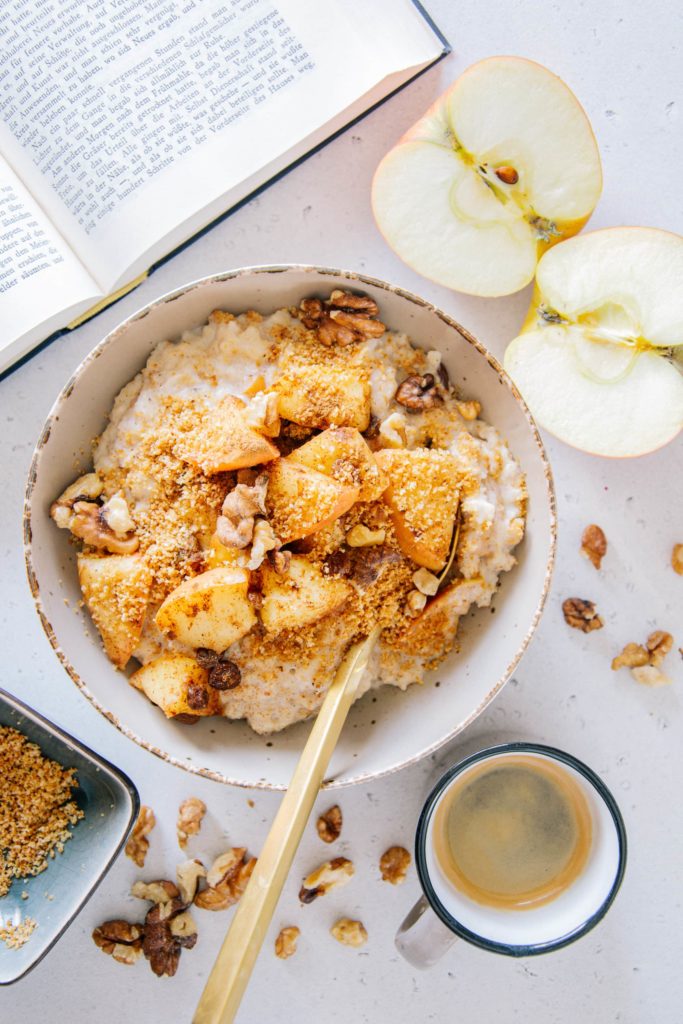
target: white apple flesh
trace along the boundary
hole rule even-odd
[[[617,227],[596,231],[565,242],[545,254],[538,265],[535,294],[522,332],[507,348],[504,364],[540,425],[565,442],[592,454],[620,457],[643,455],[668,443],[683,429],[683,374],[679,360],[683,355],[683,238],[665,231],[646,228]]]
[[[548,69],[522,58],[496,57],[479,62],[467,70],[382,160],[373,179],[372,202],[375,219],[387,242],[405,262],[426,277],[456,290],[480,296],[499,296],[518,291],[532,280],[539,255],[550,245],[579,231],[594,209],[600,194],[602,181],[599,153],[588,119],[571,90]]]

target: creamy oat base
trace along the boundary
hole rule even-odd
[[[108,508],[106,527],[130,544],[148,582],[143,609],[123,601],[122,616],[128,615],[132,656],[145,667],[171,652],[193,659],[197,651],[154,623],[159,605],[184,581],[223,564],[244,566],[257,622],[222,655],[239,668],[239,685],[211,693],[210,709],[232,719],[246,719],[258,733],[274,732],[315,713],[348,645],[379,623],[383,632],[358,694],[386,683],[403,689],[419,681],[454,647],[457,621],[473,605],[489,605],[501,575],[515,564],[513,551],[524,533],[526,490],[523,476],[505,441],[480,417],[478,402],[459,399],[440,368],[440,353],[414,348],[407,335],[379,328],[344,345],[329,341],[298,309],[281,309],[271,315],[214,313],[207,324],[156,347],[143,370],[117,395],[108,426],[94,446],[94,469],[102,492],[93,499]],[[459,530],[452,580],[438,597],[432,596],[438,571],[425,569],[406,555],[396,535],[392,510],[382,496],[372,501],[357,501],[325,528],[285,544],[284,551],[305,559],[326,579],[344,580],[347,596],[339,608],[302,628],[266,629],[258,587],[277,550],[258,552],[256,542],[228,552],[215,538],[224,500],[240,480],[252,485],[255,473],[268,472],[322,430],[341,426],[359,429],[372,452],[415,452],[408,461],[443,467],[450,484],[429,500],[414,479],[405,480],[405,492],[418,511],[430,503]],[[243,400],[238,415],[282,455],[252,470],[203,472],[186,453],[196,450],[198,435],[211,440],[212,416],[229,395]],[[262,532],[278,533],[290,511],[268,507]],[[108,559],[112,549],[80,529],[85,550]],[[97,610],[98,590],[84,586],[86,602],[112,656]],[[421,409],[419,387],[412,408],[409,381],[416,378],[431,386]],[[358,548],[350,540],[368,534],[383,540]]]

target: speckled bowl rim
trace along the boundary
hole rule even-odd
[[[181,758],[177,758],[146,740],[125,724],[99,701],[76,671],[61,647],[43,607],[32,558],[31,502],[37,476],[39,458],[63,403],[70,395],[79,379],[97,359],[105,348],[113,343],[132,323],[145,317],[155,308],[176,300],[195,289],[236,278],[295,271],[321,276],[340,277],[356,285],[367,285],[395,294],[432,313],[448,326],[456,331],[484,358],[513,396],[525,418],[543,465],[549,518],[550,546],[542,590],[528,630],[504,672],[469,716],[436,742],[399,762],[383,769],[324,782],[322,788],[332,790],[373,782],[416,764],[450,742],[473,722],[491,702],[511,676],[527,649],[540,620],[549,592],[555,562],[557,542],[557,518],[555,492],[551,466],[536,424],[522,396],[499,362],[474,336],[440,308],[401,287],[358,272],[304,264],[277,264],[242,268],[200,278],[165,294],[135,312],[111,331],[81,362],[54,402],[34,450],[26,485],[23,520],[23,535],[26,569],[35,607],[48,640],[69,676],[88,700],[117,730],[140,746],[166,762],[194,774],[222,783],[250,789],[285,791],[286,785],[262,780],[250,781],[229,777],[214,769],[201,767]]]

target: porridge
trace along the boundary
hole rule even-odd
[[[358,693],[386,683],[403,688],[418,682],[455,646],[458,621],[472,605],[489,605],[501,575],[515,564],[513,551],[524,533],[526,492],[523,474],[504,441],[481,417],[478,401],[458,398],[437,352],[415,348],[407,336],[384,327],[373,299],[335,290],[327,300],[311,299],[268,315],[214,311],[207,324],[156,346],[143,370],[117,395],[106,429],[94,444],[93,471],[78,479],[53,504],[50,515],[79,542],[78,571],[83,597],[110,660],[119,669],[137,665],[128,680],[171,718],[192,721],[210,714],[245,720],[259,733],[273,732],[315,714],[348,646],[380,625],[381,637]]]

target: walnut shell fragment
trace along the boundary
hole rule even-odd
[[[574,597],[566,599],[562,605],[564,617],[567,624],[586,633],[603,628],[604,622],[598,614],[594,603],[588,600]]]

